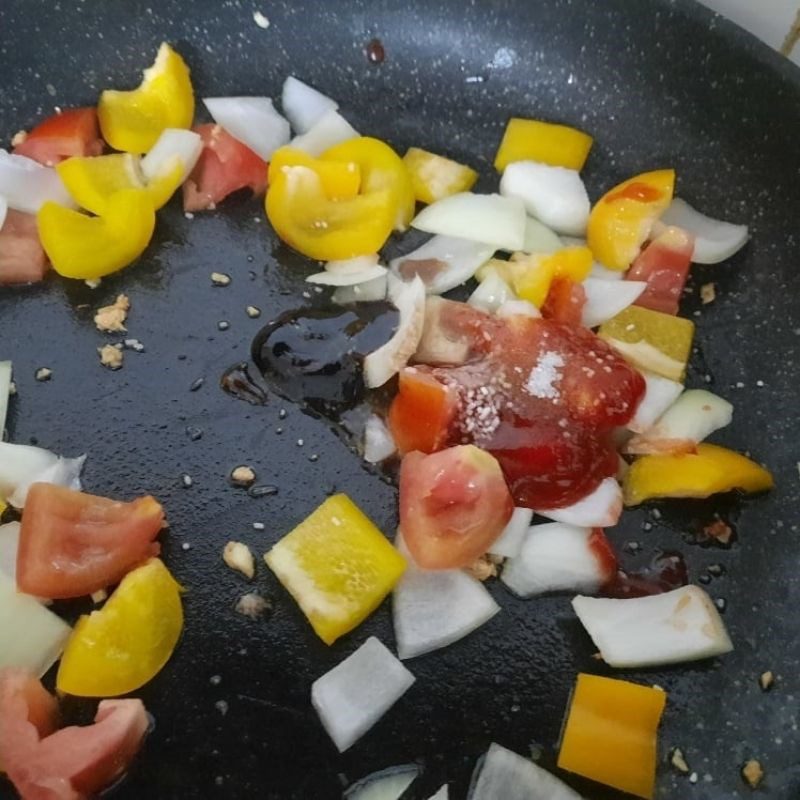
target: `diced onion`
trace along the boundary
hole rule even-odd
[[[500,193],[504,196],[518,199],[523,203],[528,214],[557,232],[573,236],[581,236],[585,233],[591,207],[588,195],[578,171],[557,166],[553,166],[533,161],[520,161],[509,164],[504,171],[500,183]]]
[[[582,324],[591,328],[600,325],[613,317],[635,302],[647,286],[646,282],[636,281],[615,281],[589,277],[582,282],[586,297],[586,301],[582,313]]]
[[[637,598],[613,599],[578,596],[573,599],[572,604],[576,614],[598,648],[604,661],[611,666],[622,668],[636,668],[681,663],[717,656],[731,651],[733,647],[723,622],[713,602],[700,587],[689,585],[661,594]]]
[[[495,269],[489,269],[480,284],[466,301],[471,305],[489,313],[493,313],[506,302],[516,299],[516,295],[510,286],[500,276]]]
[[[329,110],[338,110],[338,104],[333,100],[309,85],[290,75],[284,82],[282,93],[282,108],[292,127],[296,133],[303,134],[310,130]]]
[[[64,458],[42,448],[24,445],[0,442],[0,498],[4,498],[16,508],[23,508],[30,485],[37,482],[51,483],[79,490],[81,488],[80,475],[86,456],[75,458]]]
[[[11,388],[12,372],[12,361],[0,361],[0,439],[1,441],[6,422]]]
[[[35,597],[19,592],[13,579],[0,570],[0,669],[7,667],[16,667],[24,669],[39,677],[45,674],[61,654],[71,629],[65,622],[46,608]]]
[[[9,208],[28,213],[36,214],[45,201],[53,201],[74,208],[74,204],[55,169],[46,167],[27,157],[8,153],[5,149],[0,149],[0,193]]]
[[[364,432],[364,460],[370,463],[377,464],[392,456],[396,451],[396,445],[389,430],[381,417],[374,414],[367,419]]]
[[[173,169],[176,162],[181,163],[183,172],[181,182],[185,181],[195,165],[203,149],[203,142],[201,136],[192,130],[169,128],[163,131],[153,147],[141,160],[140,167],[147,181],[151,181],[168,173]]]
[[[382,346],[365,357],[363,365],[364,380],[367,388],[376,388],[383,385],[404,366],[417,349],[423,330],[425,314],[425,287],[420,278],[416,277],[413,282],[407,283],[398,282],[397,288],[390,292],[392,301],[399,311],[399,322],[397,330],[391,339]]]
[[[588,277],[592,279],[611,281],[620,281],[624,279],[624,272],[620,270],[613,270],[608,268],[597,262],[593,262],[591,270]],[[583,242],[583,246],[585,246],[585,240],[576,240]]]
[[[641,433],[648,430],[676,400],[683,391],[683,385],[677,382],[648,371],[642,369],[641,373],[646,383],[645,393],[632,419],[627,423],[627,428],[635,433]]]
[[[670,357],[647,341],[626,342],[610,336],[604,340],[634,366],[643,371],[651,371],[656,372],[675,381],[681,380],[685,369],[684,363]]]
[[[432,796],[427,800],[449,800],[449,791],[448,786],[449,785],[445,784]]]
[[[667,410],[652,427],[646,429],[644,433],[631,439],[626,446],[626,452],[634,454],[642,454],[691,451],[697,443],[704,441],[710,434],[730,424],[733,413],[733,407],[731,403],[708,391],[699,389],[692,389],[684,392]]]
[[[306,132],[291,140],[291,146],[301,150],[313,156],[318,156],[331,147],[342,142],[359,136],[359,133],[334,109],[328,111]]]
[[[749,235],[747,226],[729,223],[709,217],[696,210],[685,201],[679,198],[674,198],[669,208],[665,211],[660,220],[664,225],[677,226],[694,235],[695,241],[692,259],[695,263],[714,264],[728,259],[745,245]]]
[[[493,246],[463,238],[445,235],[436,235],[412,252],[391,260],[390,267],[394,274],[401,278],[401,265],[407,261],[440,261],[446,266],[425,283],[427,294],[442,294],[469,280],[481,266],[492,257],[495,251]]]
[[[343,274],[358,273],[377,265],[379,261],[379,257],[377,253],[374,254],[354,257],[349,259],[328,261],[325,265],[326,271],[338,274]]]
[[[4,197],[0,196],[0,230],[3,227],[7,213],[8,209],[8,205]]]
[[[268,161],[276,149],[288,143],[291,137],[290,123],[275,110],[271,99],[266,97],[218,97],[204,99],[205,104],[214,120],[232,136],[244,144],[264,160]]]
[[[468,800],[582,800],[579,794],[550,773],[537,765],[533,761],[492,742],[486,756],[477,764],[468,796]]]
[[[504,303],[497,309],[496,313],[498,317],[505,318],[516,316],[525,316],[533,318],[540,318],[541,314],[535,306],[526,300],[516,299],[509,300]]]
[[[527,508],[516,507],[504,530],[487,551],[492,554],[508,558],[517,557],[521,549],[532,521],[533,511]]]
[[[600,482],[596,489],[582,499],[571,505],[555,509],[536,509],[537,514],[551,520],[577,526],[596,527],[611,527],[617,523],[622,511],[623,503],[621,487],[615,478],[609,477]]]
[[[452,195],[427,206],[412,220],[412,227],[434,234],[440,234],[492,245],[497,249],[513,251],[523,250],[525,239],[526,213],[523,203],[518,199],[504,197],[498,194],[479,194],[464,192]]]
[[[0,526],[0,572],[4,573],[13,580],[15,580],[18,547],[19,543],[20,527],[21,527],[19,522],[14,521]]]
[[[375,264],[362,270],[361,272],[335,272],[327,270],[307,277],[306,282],[322,285],[335,286],[351,286],[368,282],[386,275],[387,269],[379,264]]]
[[[367,776],[349,788],[344,794],[344,800],[398,800],[419,775],[421,770],[416,764],[409,764],[385,769]]]
[[[399,658],[404,659],[412,658],[447,646],[461,639],[491,619],[500,609],[482,583],[461,570],[422,570],[411,563],[393,591],[393,620]]]
[[[375,724],[413,684],[415,679],[409,670],[375,637],[371,637],[351,655],[314,682],[311,689],[311,701],[320,718],[323,725],[339,751],[344,752]]]
[[[513,592],[522,597],[557,591],[574,591],[595,592],[612,577],[608,572],[608,568],[590,545],[591,528],[558,523],[545,523],[529,528],[519,555],[506,561],[500,579]]]
[[[332,301],[340,305],[345,305],[360,302],[376,301],[385,299],[387,292],[387,280],[388,272],[379,277],[363,283],[350,286],[345,286],[337,288],[332,295]]]
[[[522,250],[526,253],[552,253],[566,246],[566,245],[558,235],[538,220],[530,216],[526,217],[524,243]]]

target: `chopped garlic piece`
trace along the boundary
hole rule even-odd
[[[256,593],[248,593],[239,598],[235,607],[237,612],[252,619],[256,619],[260,617],[269,610],[271,606],[268,600]]]
[[[94,319],[95,324],[98,330],[108,332],[123,332],[127,330],[124,325],[130,306],[130,301],[126,295],[120,293],[112,305],[101,307],[96,313]]]
[[[255,561],[252,553],[246,544],[234,541],[229,541],[225,546],[223,553],[223,559],[226,565],[232,569],[240,572],[249,579],[253,579],[255,572]]]
[[[98,349],[101,364],[111,370],[119,370],[123,365],[123,353],[121,349],[112,344],[108,344]]]

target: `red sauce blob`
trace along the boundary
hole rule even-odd
[[[623,570],[618,570],[614,579],[602,589],[602,593],[606,596],[616,598],[627,598],[647,596],[667,592],[688,584],[688,569],[684,558],[680,553],[673,551],[666,551],[657,555],[646,569],[628,573]]]
[[[384,46],[380,39],[374,38],[367,43],[365,50],[368,61],[373,64],[381,64],[385,61],[386,55]]]

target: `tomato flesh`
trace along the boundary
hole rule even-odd
[[[402,462],[399,487],[400,525],[404,541],[415,562],[424,569],[448,569],[468,566],[483,554],[503,530],[513,511],[513,502],[499,464],[492,456],[471,444],[449,448],[427,456],[417,451],[406,454]]]
[[[674,315],[678,313],[680,301],[689,272],[694,248],[694,238],[679,228],[670,227],[652,241],[634,261],[626,277],[630,280],[644,281],[648,284],[634,304],[653,310]]]
[[[160,547],[154,540],[163,526],[164,514],[161,505],[150,496],[127,503],[94,496],[50,484],[36,483],[29,489],[21,526],[16,578],[20,590],[41,597],[61,599],[83,596],[116,583],[135,566],[150,557],[158,554]]]
[[[48,268],[47,258],[40,241],[35,215],[25,213],[9,209],[0,232],[0,285],[8,284],[31,283],[43,280]]]
[[[183,186],[183,200],[184,210],[190,212],[212,209],[232,193],[249,187],[256,196],[266,191],[268,164],[250,149],[215,124],[205,124],[193,128],[203,139],[204,147],[196,164]]]
[[[13,149],[14,154],[25,156],[47,166],[53,166],[70,157],[77,156],[96,156],[103,152],[104,143],[100,137],[96,109],[92,107],[82,107],[63,111],[49,117],[33,129],[20,144]]]
[[[450,389],[428,373],[415,367],[401,369],[399,377],[398,392],[391,404],[388,417],[389,427],[399,452],[403,454],[416,450],[425,453],[430,453],[442,448],[448,442],[449,430],[456,411],[456,397]]]
[[[581,284],[566,278],[557,277],[552,281],[546,298],[541,310],[543,317],[557,321],[576,326],[581,324],[583,308],[586,302],[586,294],[584,288]]]

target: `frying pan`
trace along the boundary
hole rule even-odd
[[[659,797],[707,799],[749,797],[738,767],[757,756],[768,773],[761,794],[784,800],[800,798],[800,673],[797,502],[800,429],[795,405],[800,334],[797,221],[800,217],[800,72],[729,23],[690,2],[557,0],[551,2],[426,0],[312,3],[265,1],[266,31],[252,20],[259,3],[164,0],[160,2],[3,0],[0,11],[0,138],[4,141],[59,105],[93,104],[102,87],[133,87],[162,39],[174,43],[191,66],[197,95],[275,94],[290,72],[337,98],[354,126],[404,149],[412,143],[445,153],[482,170],[481,191],[496,186],[491,160],[507,117],[514,114],[564,121],[592,132],[597,141],[584,174],[591,194],[645,168],[676,167],[680,195],[715,216],[751,224],[752,242],[729,263],[695,269],[682,312],[698,324],[689,385],[707,386],[735,401],[735,419],[718,441],[763,459],[776,473],[779,488],[764,498],[664,504],[627,512],[611,535],[628,567],[645,562],[659,550],[683,550],[693,582],[717,563],[726,571],[707,590],[726,601],[725,617],[737,650],[721,660],[661,670],[613,673],[666,688],[670,698],[660,735]],[[225,368],[247,358],[250,341],[263,323],[300,303],[308,264],[275,240],[258,201],[236,197],[216,211],[185,219],[177,199],[160,214],[155,240],[140,263],[91,289],[52,277],[37,287],[0,290],[0,354],[14,359],[18,390],[8,423],[13,442],[36,442],[67,455],[89,452],[84,485],[95,493],[128,498],[149,491],[164,501],[171,525],[163,557],[187,589],[185,635],[169,666],[139,693],[156,720],[145,749],[115,796],[121,798],[339,798],[344,784],[380,768],[417,759],[424,765],[429,794],[448,779],[453,797],[463,798],[475,758],[494,740],[521,753],[541,750],[541,764],[553,768],[563,712],[577,671],[612,674],[591,657],[594,650],[562,595],[522,603],[490,583],[504,610],[492,622],[456,645],[408,663],[418,682],[352,750],[338,756],[310,706],[310,684],[373,634],[393,645],[388,604],[333,647],[323,645],[263,564],[253,585],[274,603],[270,617],[253,623],[232,608],[247,586],[220,562],[223,544],[237,537],[261,554],[335,489],[344,490],[388,533],[395,527],[395,491],[367,470],[326,423],[273,396],[265,407],[253,407],[223,394],[217,381]],[[122,372],[101,369],[95,349],[106,341],[93,327],[92,311],[122,290],[132,298],[128,334],[144,343],[144,353],[128,352]],[[695,545],[692,533],[717,514],[737,528],[739,540],[728,550]],[[278,493],[256,499],[228,484],[227,474],[237,464],[249,464]],[[664,764],[673,746],[680,746],[699,780],[693,785]],[[586,798],[616,798],[618,793],[564,775]],[[375,36],[385,45],[385,63],[369,63],[364,45]],[[68,720],[89,721],[93,703],[67,702]],[[756,678],[768,668],[778,676],[774,690],[762,694]],[[713,280],[717,302],[701,307],[698,287]],[[232,275],[229,288],[211,287],[212,270]],[[41,365],[54,370],[49,383],[33,379]],[[260,320],[244,314],[249,303],[262,309]],[[69,615],[86,609],[78,602],[61,608]]]

